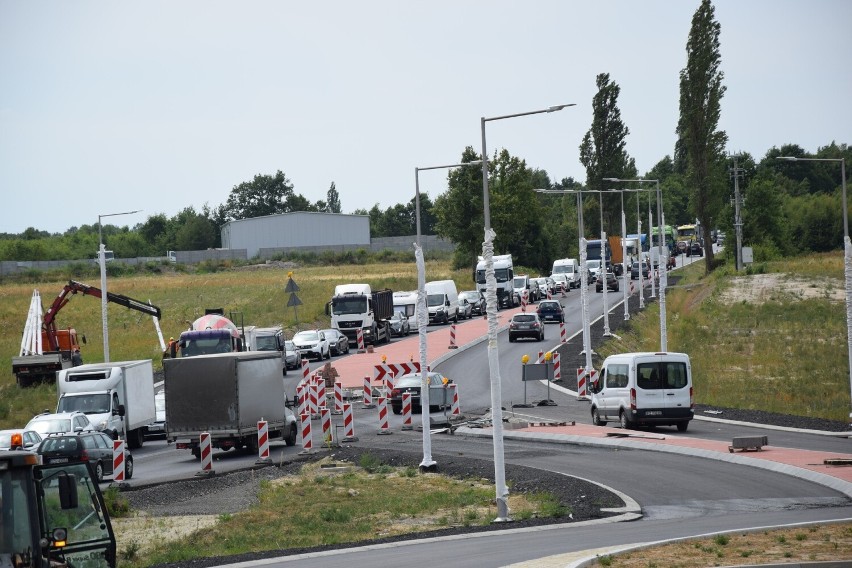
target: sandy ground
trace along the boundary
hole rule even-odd
[[[722,301],[731,304],[743,301],[751,303],[761,303],[771,300],[801,300],[815,298],[825,298],[842,303],[845,299],[845,292],[843,280],[833,278],[822,280],[800,278],[781,273],[771,273],[737,277],[730,279],[728,287],[721,294]]]

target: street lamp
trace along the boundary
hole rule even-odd
[[[662,196],[658,179],[634,179],[604,178],[604,181],[619,182],[652,183],[656,184],[658,231],[658,243],[657,254],[660,278],[659,290],[660,328],[660,351],[667,352],[666,306],[666,301],[665,290],[667,283],[667,270],[668,254],[665,259],[661,258],[665,239],[663,234],[665,225],[663,208],[662,203]],[[650,243],[653,249],[653,237]],[[652,286],[654,281],[652,274]]]
[[[100,268],[101,284],[102,316],[103,346],[104,358],[104,362],[110,362],[108,333],[107,312],[108,307],[105,261],[105,249],[102,237],[102,218],[107,217],[134,214],[142,211],[141,209],[127,212],[106,214],[98,214],[99,244],[99,248],[98,255]]]
[[[423,459],[420,465],[421,470],[427,471],[435,469],[436,463],[432,458],[431,452],[430,417],[428,411],[430,407],[430,385],[427,368],[428,363],[426,346],[427,342],[426,331],[428,320],[425,292],[425,262],[421,245],[421,227],[420,206],[419,171],[454,168],[469,165],[477,165],[481,162],[477,160],[465,163],[419,168],[415,167],[416,203],[416,238],[415,253],[418,275],[418,295],[416,312],[418,327],[421,378],[421,396],[423,444]]]
[[[835,162],[840,162],[841,168],[842,198],[844,241],[844,270],[846,297],[846,312],[848,353],[850,384],[850,402],[852,405],[852,333],[850,333],[849,324],[852,320],[852,280],[850,276],[852,272],[852,245],[849,234],[847,203],[845,164],[845,158],[805,158],[789,156],[783,156],[776,159],[792,161]],[[852,424],[852,408],[849,417]]]
[[[502,399],[497,340],[497,307],[496,281],[493,262],[493,242],[494,234],[491,228],[488,177],[488,167],[485,126],[487,122],[530,115],[559,111],[575,104],[562,104],[539,110],[492,117],[481,117],[482,164],[484,223],[483,257],[486,264],[485,272],[486,278],[486,298],[488,325],[488,353],[491,393],[491,402],[493,437],[493,449],[495,465],[495,479],[497,514],[496,522],[509,521],[508,498],[508,488],[505,481],[505,471],[502,420]]]
[[[590,334],[590,321],[588,309],[588,303],[587,248],[584,236],[582,190],[555,190],[537,189],[533,191],[544,194],[577,194],[578,222],[578,241],[580,261],[580,274],[581,310],[583,338],[583,352],[585,356],[585,376],[589,378],[592,368],[592,354]],[[579,395],[577,400],[584,400]]]

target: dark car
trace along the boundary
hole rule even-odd
[[[420,397],[422,382],[422,377],[420,373],[413,373],[404,375],[396,379],[391,393],[390,400],[393,414],[402,414],[402,394],[408,391],[411,395],[412,412],[422,412]],[[450,403],[448,390],[445,386],[444,376],[437,372],[429,372],[428,377],[430,388],[429,392],[430,412],[449,407]]]
[[[339,331],[335,329],[324,329],[323,331],[329,344],[330,352],[333,355],[349,354],[349,342],[347,337]]]
[[[618,280],[613,272],[607,272],[606,275],[607,290],[612,291],[619,291],[619,286]],[[596,291],[602,294],[603,290],[603,278],[598,278],[596,282]]]
[[[459,294],[459,302],[461,303],[463,299],[466,299],[471,306],[471,315],[483,315],[485,312],[485,300],[484,296],[481,292],[474,290],[469,291],[464,291]]]
[[[686,252],[687,256],[703,256],[703,249],[701,245],[698,241],[693,241],[689,246]]]
[[[516,339],[525,337],[529,338],[533,338],[541,342],[544,338],[544,327],[537,313],[520,313],[513,316],[509,326],[509,341],[513,343]]]
[[[113,476],[113,440],[108,436],[100,432],[81,432],[74,434],[47,436],[38,447],[38,452],[42,457],[42,462],[46,464],[53,464],[77,461],[88,461],[98,482],[103,481],[105,475]],[[133,458],[129,450],[125,450],[125,479],[131,479],[133,474]]]
[[[392,335],[399,336],[406,336],[410,334],[410,320],[402,311],[395,311],[390,320],[391,330]]]
[[[632,263],[631,274],[631,279],[635,280],[639,278],[639,271],[641,265],[642,273],[642,278],[646,280],[650,278],[650,268],[647,263],[635,261]]]
[[[541,321],[544,323],[551,321],[559,323],[564,323],[564,311],[560,302],[555,300],[544,300],[539,303],[537,310],[537,313]]]

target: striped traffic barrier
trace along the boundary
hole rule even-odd
[[[450,349],[455,349],[457,348],[456,339],[456,325],[455,323],[451,325],[450,330],[450,343],[448,347]]]
[[[213,473],[212,466],[212,448],[210,434],[209,432],[202,432],[199,437],[199,446],[201,465],[201,471],[195,475],[210,475]]]
[[[125,440],[113,440],[113,482],[125,482]]]
[[[351,403],[343,403],[344,440],[346,442],[351,442],[359,440],[355,435],[353,413]]]
[[[321,407],[321,423],[323,438],[323,444],[330,447],[334,444],[331,417],[331,410],[325,407]]]
[[[461,415],[460,411],[459,396],[457,384],[451,382],[448,386],[451,390],[451,416],[455,417],[459,417]]]
[[[334,405],[333,414],[339,415],[343,413],[343,391],[341,382],[335,381],[334,386]]]
[[[402,394],[402,403],[403,423],[402,430],[413,430],[412,421],[412,410],[411,393],[407,391]]]
[[[319,409],[327,407],[327,402],[326,385],[324,380],[318,372],[314,379],[317,385],[317,402]]]
[[[258,459],[256,463],[271,463],[268,429],[268,422],[262,419],[257,422],[258,436]]]
[[[363,331],[360,327],[356,331],[356,340],[357,348],[359,353],[364,353],[365,351],[364,340],[363,335]]]
[[[303,453],[312,451],[311,417],[309,414],[300,414],[300,425]]]
[[[578,399],[584,399],[587,397],[586,390],[586,376],[585,369],[581,367],[577,367],[577,387]]]
[[[540,363],[544,361],[544,353],[541,349],[538,353],[538,357],[537,362]]]
[[[551,300],[552,298],[552,291],[548,288],[546,292],[546,296],[547,300]]]
[[[384,386],[385,390],[384,394],[385,398],[389,398],[394,387],[395,381],[395,373],[392,372],[387,375],[385,380],[385,384]]]
[[[561,343],[566,343],[567,341],[567,337],[566,326],[564,322],[560,322],[560,339]]]
[[[387,435],[392,433],[389,428],[387,403],[387,399],[383,396],[379,396],[377,400],[378,408],[379,422],[380,426],[378,434],[381,435]]]
[[[553,382],[561,381],[561,373],[560,360],[561,358],[558,352],[554,351],[553,356]]]
[[[364,381],[363,404],[364,404],[363,408],[367,409],[376,408],[372,401],[372,389],[369,376],[365,376]]]
[[[303,381],[307,384],[309,380],[309,376],[310,372],[308,360],[303,358],[301,361],[301,366]]]
[[[297,384],[296,391],[298,402],[298,415],[309,413],[308,404],[309,406],[307,387],[304,383],[301,382]]]
[[[316,382],[310,378],[308,390],[309,394],[309,413],[312,419],[315,419],[319,417],[318,410],[318,386]]]
[[[526,310],[528,299],[527,291],[525,290],[521,295],[521,310],[522,312],[526,312]]]

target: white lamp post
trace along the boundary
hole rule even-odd
[[[787,156],[778,157],[778,159],[789,161],[837,162],[841,164],[842,199],[844,240],[844,274],[846,297],[847,342],[850,383],[850,403],[852,403],[852,333],[850,333],[850,325],[852,325],[852,245],[849,234],[847,200],[845,165],[845,158],[806,158]],[[852,424],[852,409],[850,409],[849,419]]]
[[[664,230],[665,225],[663,208],[662,203],[662,196],[658,179],[634,179],[604,178],[604,181],[621,182],[650,183],[652,182],[656,184],[657,203],[658,235],[658,244],[657,253],[660,278],[660,283],[659,288],[660,294],[659,298],[660,320],[660,350],[665,353],[667,349],[666,306],[665,290],[667,283],[667,268],[668,256],[661,258],[665,243]],[[653,247],[653,238],[650,246]],[[652,286],[654,281],[652,274]]]
[[[430,385],[428,372],[426,328],[428,324],[428,319],[425,295],[425,263],[421,243],[420,191],[419,186],[419,171],[424,170],[445,169],[471,165],[479,165],[480,160],[465,163],[419,168],[415,168],[416,196],[416,228],[417,238],[415,251],[418,273],[418,295],[416,312],[418,325],[419,347],[421,378],[421,406],[423,441],[423,459],[420,464],[420,469],[426,471],[433,470],[437,464],[432,458],[431,450],[430,417],[428,410],[430,406]]]
[[[486,300],[488,323],[488,354],[490,378],[494,460],[495,464],[495,481],[497,512],[496,522],[510,521],[508,506],[508,488],[505,481],[505,472],[502,419],[502,400],[497,339],[497,305],[496,282],[493,261],[493,235],[490,218],[490,203],[488,181],[488,165],[485,126],[487,122],[511,118],[558,111],[575,104],[562,104],[539,110],[487,118],[481,116],[482,162],[484,225],[483,257],[486,262]]]
[[[110,362],[108,331],[107,314],[108,307],[107,294],[107,287],[105,263],[105,248],[102,237],[102,223],[101,218],[106,217],[134,214],[140,212],[141,210],[128,211],[130,212],[103,214],[98,215],[99,241],[99,249],[98,253],[100,269],[101,283],[102,317],[103,346],[104,356],[104,362]]]

